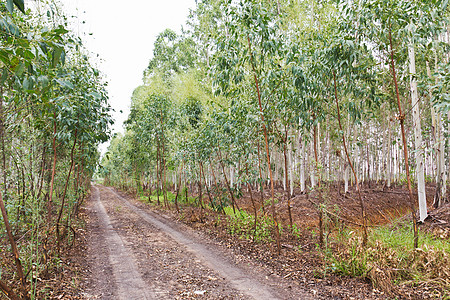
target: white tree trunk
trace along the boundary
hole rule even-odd
[[[312,163],[309,163],[310,177],[311,184],[311,188],[314,188],[316,185],[316,177],[315,175],[317,170],[316,165],[314,149],[314,145],[313,138],[311,138],[310,145],[310,153],[308,156],[308,157],[312,157]],[[312,129],[312,133],[311,137],[313,135],[313,131]]]
[[[420,117],[420,111],[416,77],[414,44],[410,44],[408,48],[409,60],[409,69],[411,77],[410,81],[411,93],[412,106],[413,114],[413,120],[415,143],[415,151],[416,171],[418,190],[419,214],[419,221],[423,222],[427,216],[427,207],[425,189],[424,166],[423,158],[422,141],[422,137]]]
[[[289,145],[288,146],[288,156],[289,174],[289,178],[290,194],[292,197],[294,190],[294,173],[295,163],[293,157],[293,146],[294,148],[293,142]]]
[[[286,191],[287,189],[286,174],[283,174],[287,171],[286,170],[284,167],[284,151],[282,154],[281,152],[279,153],[283,155],[280,155],[280,167],[279,169],[283,171],[282,177],[283,179],[283,190]],[[288,163],[288,170],[289,168],[289,160]]]
[[[300,184],[301,192],[304,192],[306,189],[306,185],[305,166],[305,160],[306,154],[305,143],[300,133],[300,145],[301,149],[300,166]]]
[[[234,187],[234,180],[235,168],[234,166],[230,166],[229,171],[230,169],[230,186],[233,187]]]
[[[388,131],[387,150],[387,156],[388,154],[387,162],[387,166],[386,170],[387,174],[387,187],[389,188],[391,187],[392,169],[392,149],[391,130],[391,123],[389,118],[388,125]]]
[[[344,166],[344,193],[347,193],[348,192],[349,182],[349,167],[348,163],[345,163]]]

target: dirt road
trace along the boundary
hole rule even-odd
[[[298,287],[284,285],[282,279],[269,277],[266,272],[247,262],[237,265],[230,252],[202,235],[195,233],[187,227],[151,212],[145,205],[122,197],[113,190],[96,184],[93,188],[92,198],[88,207],[91,221],[88,227],[91,236],[89,244],[88,261],[91,267],[91,275],[84,295],[86,299],[308,299],[313,298]]]

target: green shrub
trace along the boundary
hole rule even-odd
[[[254,215],[252,215],[243,210],[239,210],[233,211],[232,207],[228,206],[229,207],[224,207],[224,211],[228,218],[228,229],[231,235],[235,235],[242,239],[251,240],[258,242],[273,242],[272,231],[274,227],[274,222],[270,217],[266,216],[259,216],[257,219],[256,229],[255,226],[255,220]],[[282,230],[281,225],[279,230]]]

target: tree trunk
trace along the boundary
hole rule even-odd
[[[216,193],[221,192],[217,183],[216,177],[215,174],[213,167],[213,165],[210,158],[209,159],[210,163],[211,171],[213,177],[214,183],[216,189]],[[225,213],[224,208],[223,210],[224,205],[222,201],[222,194],[220,193],[219,196],[220,201],[221,201],[220,205],[220,209],[221,209],[223,213]]]
[[[345,162],[344,165],[344,194],[346,194],[348,193],[349,183],[349,167],[348,162]]]
[[[157,201],[157,205],[160,206],[160,197],[159,199],[160,191],[160,150],[159,143],[157,143],[157,151],[156,168],[156,187]]]
[[[2,281],[0,279],[0,291],[1,291],[5,294],[8,299],[15,300],[22,300],[17,294]]]
[[[287,202],[287,206],[289,219],[289,223],[291,230],[293,225],[292,221],[291,206],[290,199],[291,201],[291,196],[288,177],[288,168],[289,170],[288,161],[287,151],[288,135],[288,128],[285,124],[285,133],[283,146],[284,162],[285,171],[284,172],[284,179],[286,183],[285,192]]]
[[[409,167],[408,155],[407,142],[404,123],[405,117],[402,110],[399,92],[396,74],[395,68],[394,57],[394,52],[392,38],[391,28],[389,28],[389,36],[390,52],[391,68],[395,90],[395,94],[397,99],[397,103],[399,112],[399,120],[401,127],[401,132],[403,144],[404,157],[405,161],[405,166],[409,195],[409,199],[411,210],[411,216],[413,225],[414,235],[414,247],[418,249],[418,228],[416,215],[415,208],[415,202],[413,196],[410,174]]]
[[[301,134],[299,134],[300,139],[299,143],[301,148],[300,169],[300,188],[302,193],[304,193],[306,190],[306,184],[305,167],[306,147],[304,140]]]
[[[248,163],[246,163],[247,184],[247,186],[254,212],[254,230],[253,241],[257,240],[256,239],[257,229],[257,209],[256,204],[253,198],[252,189],[251,187],[249,174],[248,169]]]
[[[346,143],[345,135],[342,127],[341,120],[340,110],[339,105],[337,93],[337,89],[336,76],[335,72],[333,69],[334,92],[335,96],[335,100],[337,108],[338,120],[340,130],[342,133],[342,138],[344,150],[350,167],[352,171],[354,176],[356,189],[358,193],[359,200],[361,211],[362,218],[363,222],[363,245],[364,247],[367,243],[368,236],[367,231],[367,220],[364,203],[361,194],[357,177],[356,172],[351,161]]]
[[[295,162],[293,157],[294,147],[294,141],[292,141],[292,143],[290,145],[288,153],[289,153],[289,176],[290,196],[292,197],[294,194],[294,182],[295,166]]]
[[[9,222],[8,216],[6,210],[3,200],[2,194],[0,191],[0,208],[1,210],[4,223],[7,233],[11,247],[12,253],[13,253],[16,266],[17,274],[21,282],[22,286],[22,290],[24,293],[25,296],[26,294],[26,279],[23,272],[23,268],[21,263],[19,254],[16,243],[12,234],[11,228]],[[28,298],[28,296],[25,297]]]
[[[181,213],[180,212],[178,204],[178,200],[179,190],[181,186],[181,173],[183,166],[181,165],[179,170],[178,177],[179,181],[178,186],[176,190],[176,194],[175,199],[174,201],[177,212],[177,213]]]
[[[262,103],[257,74],[253,61],[252,51],[251,46],[250,37],[248,37],[249,52],[251,56],[251,64],[252,66],[255,84],[259,106],[260,114],[263,130],[265,141],[266,152],[267,158],[267,164],[269,172],[270,181],[271,187],[272,204],[271,209],[274,222],[274,227],[276,238],[277,249],[277,253],[280,254],[281,252],[281,247],[279,227],[277,217],[275,205],[274,185],[271,166],[270,161],[270,155],[268,138],[267,129],[265,124],[264,113]]]
[[[236,203],[234,195],[229,183],[228,179],[226,175],[225,169],[223,163],[221,151],[219,146],[218,144],[218,148],[219,162],[221,166],[227,189],[228,189],[232,202],[233,213],[236,213],[236,208],[237,208],[239,212],[239,208]]]
[[[71,174],[73,168],[75,163],[74,156],[74,151],[76,146],[77,140],[77,128],[74,133],[74,142],[73,146],[71,150],[71,162],[70,167],[65,184],[65,185],[61,201],[61,205],[59,211],[56,223],[56,231],[58,246],[58,250],[60,249],[59,245],[60,245],[61,238],[60,233],[60,223],[62,215],[64,209],[66,194]]]
[[[56,132],[57,128],[56,121],[56,113],[55,111],[53,118],[54,116],[54,120],[53,122],[54,128],[52,144],[53,150],[53,163],[52,168],[51,181],[49,195],[47,210],[48,210],[47,220],[48,224],[51,224],[52,206],[52,202],[55,173],[56,171],[56,162],[57,158],[56,147]]]
[[[211,195],[208,186],[205,173],[204,172],[203,166],[202,162],[199,162],[200,166],[200,177],[201,175],[200,182],[202,179],[202,175],[203,173],[203,178],[205,182],[205,186],[208,196],[209,201],[213,208],[214,210],[215,208],[215,206],[211,197]]]
[[[310,141],[310,153],[314,155],[315,159],[315,161],[314,166],[309,165],[310,173],[310,178],[311,188],[314,188],[316,185],[316,172],[318,175],[318,162],[316,144],[315,146],[316,140],[315,142],[316,136],[316,132],[315,127],[311,129],[311,134],[313,138],[312,144]]]
[[[4,119],[3,108],[3,87],[1,87],[0,90],[0,139],[2,155],[2,174],[4,194],[6,198],[7,192],[7,179],[6,164],[5,133]]]
[[[447,182],[447,178],[445,164],[445,143],[444,130],[441,113],[436,113],[432,105],[431,110],[432,122],[434,141],[434,147],[436,167],[436,189],[433,202],[433,207],[436,208],[440,207],[443,203],[447,192],[446,188]],[[427,74],[431,79],[431,70],[427,61]],[[437,68],[437,57],[435,57],[435,68]],[[430,93],[430,98],[432,96]]]
[[[387,162],[387,166],[386,170],[387,174],[387,187],[389,188],[391,187],[392,173],[392,146],[391,127],[391,121],[389,116],[388,123],[388,132],[387,151],[388,155]]]
[[[260,178],[259,177],[260,196],[261,206],[263,214],[265,214],[264,192],[264,180],[262,174],[261,160],[260,149],[259,139],[257,140],[258,158],[258,166]]]
[[[418,94],[417,87],[416,75],[415,58],[414,45],[410,44],[408,48],[409,58],[409,68],[411,77],[410,82],[413,117],[415,144],[416,176],[417,174],[418,192],[419,214],[419,221],[423,222],[427,216],[427,208],[425,188],[424,163],[423,159],[422,142],[422,135],[420,117],[421,119]]]

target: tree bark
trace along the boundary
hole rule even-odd
[[[0,279],[0,290],[9,298],[7,299],[16,300],[23,300],[10,288],[2,281]]]
[[[4,119],[3,104],[3,87],[1,87],[0,90],[0,139],[2,155],[2,171],[4,195],[6,196],[7,194],[7,179],[6,164],[5,133]]]
[[[304,193],[306,190],[306,185],[305,166],[306,148],[304,140],[301,134],[299,134],[300,139],[299,143],[301,148],[300,169],[300,188],[302,193]]]
[[[285,191],[286,198],[287,202],[287,206],[289,219],[289,223],[291,230],[293,225],[292,219],[291,208],[291,202],[290,204],[291,196],[289,183],[288,174],[288,170],[289,170],[287,153],[288,133],[288,128],[285,124],[285,133],[283,147],[285,173],[284,176],[286,184]]]
[[[160,150],[159,143],[157,143],[157,152],[156,169],[156,185],[157,201],[157,205],[160,206],[160,197],[159,199],[160,193]]]
[[[181,173],[183,166],[184,165],[181,165],[179,170],[178,177],[179,182],[176,190],[176,194],[175,199],[174,201],[177,212],[177,213],[181,213],[180,212],[178,204],[178,200],[179,190],[181,186]]]
[[[23,272],[23,269],[20,258],[16,243],[12,234],[12,233],[9,221],[4,202],[3,201],[2,193],[0,191],[0,207],[1,211],[8,237],[11,247],[12,252],[14,256],[14,260],[16,265],[17,274],[21,282],[23,292],[26,293],[26,279]]]
[[[208,184],[206,179],[206,175],[205,175],[203,166],[202,162],[199,162],[200,166],[200,177],[201,175],[200,182],[202,179],[202,175],[203,173],[203,178],[205,182],[205,186],[208,196],[208,200],[209,198],[210,203],[215,210],[215,206],[211,197],[210,190],[209,192]]]
[[[444,130],[441,113],[437,113],[432,105],[431,110],[432,122],[434,141],[434,147],[436,167],[436,189],[433,202],[433,207],[436,208],[440,207],[443,203],[447,193],[446,184],[447,186],[447,178],[445,163],[445,143]],[[427,74],[431,79],[431,71],[429,67],[429,63],[427,61],[426,65],[427,69]],[[437,70],[437,56],[435,56],[435,67]],[[432,96],[430,92],[430,99]]]
[[[367,230],[367,220],[364,203],[361,194],[357,176],[353,165],[351,161],[350,157],[346,143],[346,139],[341,122],[341,118],[339,105],[337,93],[337,88],[336,75],[334,69],[333,71],[334,91],[335,99],[337,110],[339,127],[342,134],[342,140],[345,153],[350,167],[352,171],[354,176],[356,189],[358,194],[361,211],[362,218],[363,224],[363,246],[366,246],[368,237]]]
[[[264,195],[264,180],[262,174],[261,162],[260,147],[259,140],[257,140],[258,158],[258,166],[260,178],[259,180],[260,192],[260,196],[261,206],[263,214],[265,214],[265,210]]]
[[[60,235],[60,223],[62,216],[62,214],[64,209],[66,194],[71,174],[72,171],[74,167],[75,162],[74,157],[74,152],[77,142],[77,128],[74,133],[74,143],[71,150],[71,162],[70,167],[65,184],[65,185],[61,201],[61,205],[59,211],[56,223],[56,232],[58,245],[58,249],[60,249],[61,236]]]
[[[253,241],[257,240],[256,239],[257,229],[257,209],[256,204],[253,198],[252,190],[251,185],[249,180],[250,180],[248,169],[248,163],[246,163],[247,184],[247,186],[254,212],[254,230]]]
[[[395,94],[397,99],[397,103],[399,112],[399,116],[398,116],[401,127],[401,132],[403,144],[403,149],[405,162],[405,166],[409,195],[409,199],[411,210],[411,216],[413,225],[414,237],[414,247],[418,249],[418,228],[416,215],[415,208],[415,204],[413,196],[410,174],[408,156],[407,142],[406,138],[404,120],[405,122],[405,116],[403,113],[400,98],[397,80],[395,68],[394,57],[394,52],[392,38],[391,28],[389,28],[390,57],[391,63],[392,73],[395,90]]]
[[[418,193],[419,213],[419,221],[423,222],[427,216],[427,208],[425,188],[424,163],[423,153],[422,148],[422,134],[420,118],[421,118],[420,113],[419,100],[417,88],[416,74],[414,45],[410,44],[408,47],[409,61],[409,68],[411,77],[410,80],[411,95],[413,116],[414,133],[415,141],[415,151],[416,169]]]
[[[47,208],[48,212],[47,219],[48,224],[51,224],[51,220],[53,199],[54,181],[56,169],[57,152],[56,151],[56,132],[57,128],[56,119],[56,113],[55,111],[53,118],[54,116],[54,120],[53,122],[54,128],[52,144],[53,150],[53,161],[51,179],[49,195],[48,203],[47,204]]]

